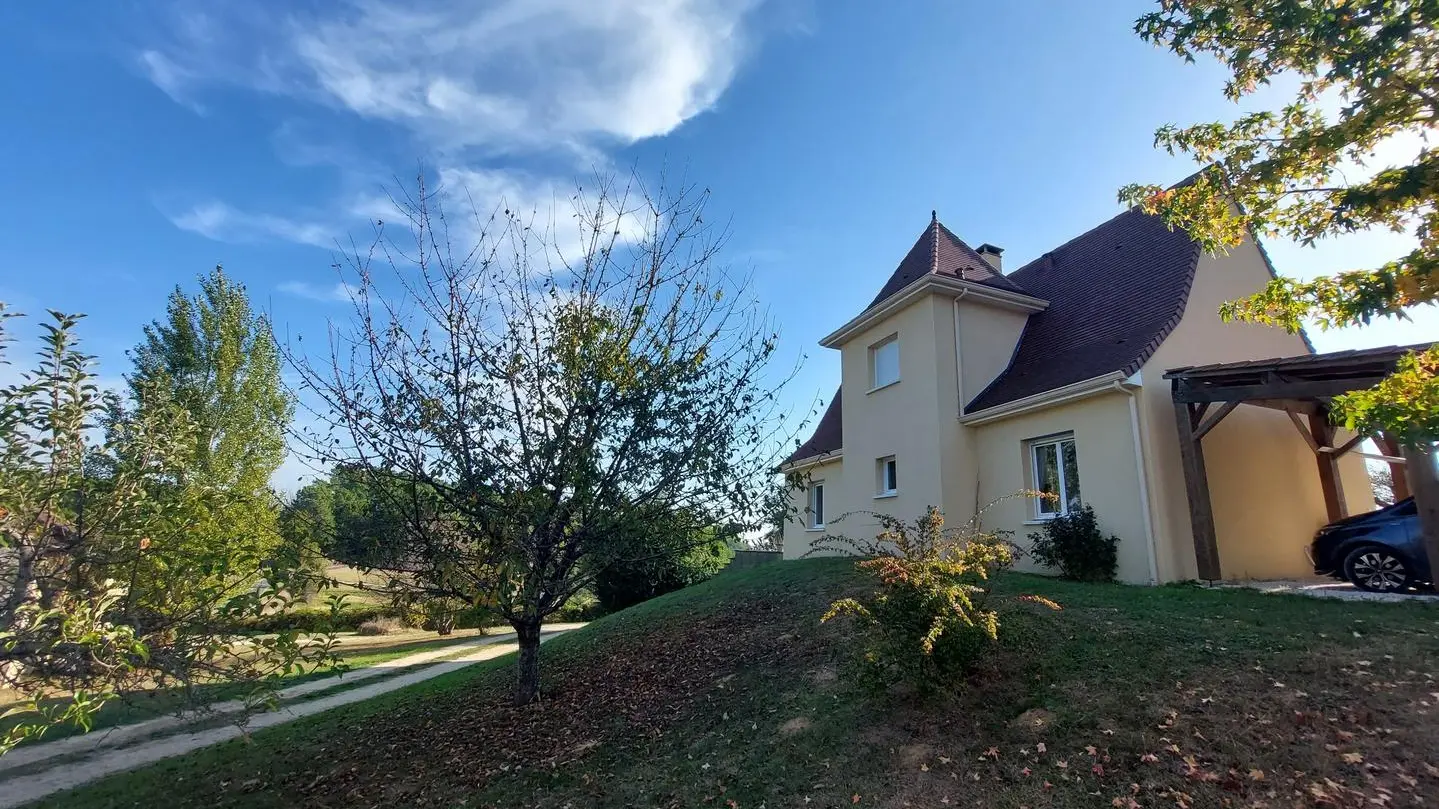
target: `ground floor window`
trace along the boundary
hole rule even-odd
[[[897,465],[894,455],[883,458],[877,459],[876,466],[877,490],[877,496],[882,497],[897,495]]]
[[[1048,518],[1065,514],[1080,507],[1081,498],[1076,446],[1073,434],[1032,440],[1030,446],[1033,489],[1055,496],[1035,498],[1035,514],[1041,518]]]
[[[824,483],[816,482],[810,486],[808,507],[809,515],[809,527],[815,529],[824,528]]]

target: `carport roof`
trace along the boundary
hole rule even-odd
[[[1175,401],[1194,403],[1234,401],[1323,399],[1372,386],[1394,372],[1397,360],[1408,352],[1427,350],[1432,344],[1425,343],[1406,346],[1394,346],[1174,368],[1165,373],[1164,378],[1173,381]]]

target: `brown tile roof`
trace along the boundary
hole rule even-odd
[[[1120,214],[1006,276],[995,271],[976,253],[934,218],[870,306],[876,305],[928,272],[1026,294],[1050,302],[1046,310],[1030,315],[1007,369],[966,405],[966,412],[975,412],[1115,371],[1130,374],[1139,369],[1180,320],[1202,249],[1182,231],[1171,231],[1159,218],[1134,210]],[[812,435],[788,460],[794,461],[842,449],[841,411],[838,391]]]
[[[842,445],[842,387],[837,389],[810,438],[799,446],[784,462],[786,464],[824,454],[840,449]]]
[[[1202,248],[1182,231],[1169,229],[1159,217],[1132,210],[1119,215],[1015,271],[1010,277],[1031,295],[1050,301],[1047,310],[1030,315],[1009,367],[966,405],[966,412],[978,411],[1115,371],[1129,374],[1137,371],[1181,319]]]
[[[976,252],[939,222],[933,212],[931,221],[866,310],[883,301],[926,274],[932,274],[992,286],[1010,291],[1022,293],[1027,292],[1012,280],[996,270]]]

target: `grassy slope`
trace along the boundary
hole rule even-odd
[[[946,703],[918,704],[899,694],[868,698],[847,684],[845,628],[816,623],[827,602],[860,582],[846,559],[780,563],[726,576],[599,621],[546,646],[547,702],[518,710],[505,703],[510,673],[503,658],[347,710],[324,714],[112,779],[47,802],[53,807],[510,806],[970,806],[1003,807],[1154,806],[1354,806],[1392,792],[1397,807],[1439,787],[1439,733],[1434,727],[1439,610],[1432,606],[1344,603],[1239,591],[1077,585],[1012,574],[1000,582],[1006,593],[1040,592],[1066,605],[1060,614],[1022,607],[1007,619],[995,660]]]

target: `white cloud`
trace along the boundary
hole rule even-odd
[[[532,160],[586,170],[609,165],[609,149],[666,134],[714,105],[733,78],[748,46],[744,23],[758,0],[496,0],[482,4],[459,0],[407,5],[391,0],[355,0],[302,11],[272,12],[262,5],[218,2],[178,6],[166,44],[155,44],[139,56],[152,82],[184,104],[208,85],[233,85],[292,98],[397,127],[434,163],[451,210],[468,213],[468,200],[455,196],[464,190],[484,217],[498,204],[537,218],[560,249],[571,255],[580,242],[570,236],[573,183],[552,169],[539,174],[515,168]],[[342,230],[265,214],[239,212],[222,202],[209,202],[171,220],[179,227],[222,241],[276,238],[328,247]],[[283,158],[304,165],[344,161],[349,146],[320,142],[313,135],[327,131],[290,122],[274,138]],[[324,220],[354,225],[361,219],[393,219],[396,211],[380,194],[336,198]],[[384,176],[371,165],[342,167],[352,178]],[[245,36],[219,35],[237,29]]]
[[[200,82],[232,83],[326,102],[363,117],[397,123],[434,149],[478,147],[491,154],[588,149],[597,141],[626,143],[666,134],[713,105],[731,81],[746,48],[743,23],[757,0],[508,0],[479,4],[457,0],[412,7],[388,0],[357,0],[348,4],[322,6],[323,12],[260,20],[255,6],[186,6],[177,16],[172,46],[146,49],[140,57],[152,81],[178,99]],[[236,49],[233,39],[216,43],[214,33],[229,26],[215,17],[229,13],[243,30],[273,32],[247,49]]]
[[[278,285],[278,290],[283,293],[294,296],[316,301],[329,303],[334,302],[348,302],[352,301],[353,287],[343,282],[339,282],[328,288],[301,281],[288,281]]]
[[[189,86],[196,78],[190,71],[177,64],[164,54],[154,50],[144,50],[137,57],[141,69],[152,82],[175,102],[191,108],[198,113],[203,113],[203,108],[191,100],[186,92]]]
[[[234,242],[250,242],[276,239],[325,248],[333,248],[340,229],[313,221],[300,221],[270,214],[243,212],[221,201],[209,201],[192,206],[189,210],[168,216],[176,227],[217,241]]]

